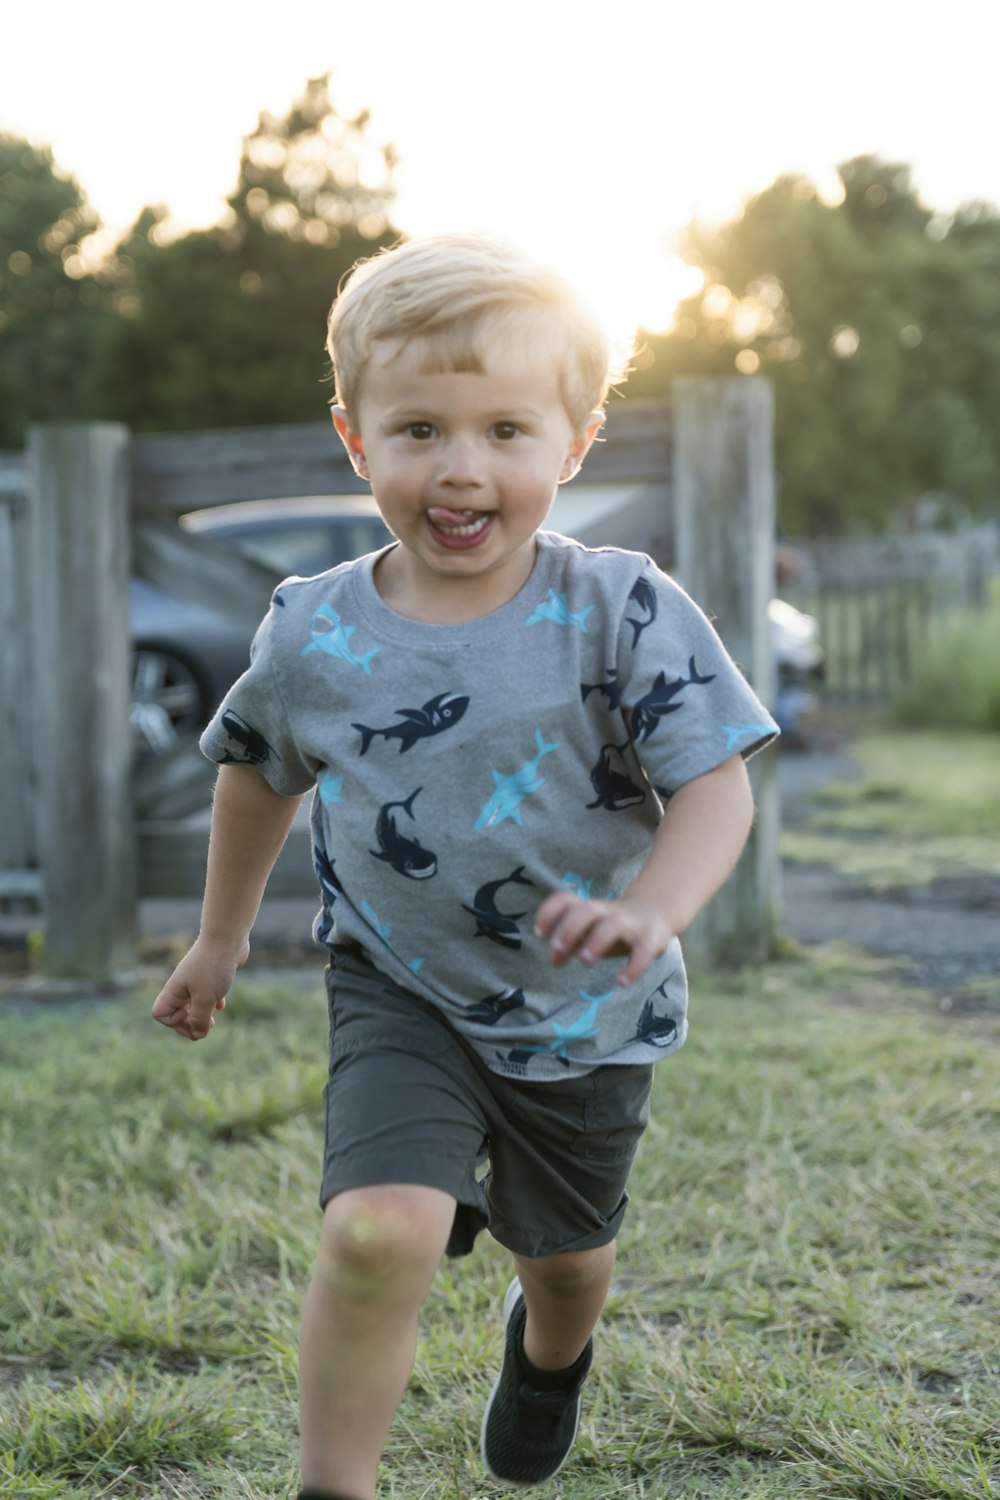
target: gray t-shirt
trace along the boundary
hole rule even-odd
[[[619,987],[620,958],[553,968],[547,944],[533,935],[534,914],[547,895],[561,886],[602,900],[620,895],[645,862],[667,798],[682,785],[739,753],[748,756],[775,737],[776,728],[697,605],[645,556],[612,548],[592,550],[554,533],[540,532],[535,567],[520,592],[500,609],[464,624],[427,624],[401,617],[382,601],[373,583],[374,553],[315,577],[282,582],[254,641],[250,668],[231,690],[201,739],[210,760],[254,765],[277,792],[293,796],[315,787],[310,829],[323,905],[313,930],[321,944],[357,946],[394,981],[437,1006],[493,1071],[541,1080],[575,1077],[603,1064],[649,1063],[681,1047],[686,1033],[686,977],[676,939],[636,984]]]

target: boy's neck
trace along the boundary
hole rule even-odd
[[[449,625],[468,623],[497,611],[517,595],[531,576],[537,554],[537,541],[532,548],[525,567],[513,576],[502,574],[496,577],[488,573],[469,578],[435,579],[430,585],[415,576],[404,548],[398,545],[383,555],[375,565],[373,579],[376,590],[383,602],[397,614],[420,623]]]

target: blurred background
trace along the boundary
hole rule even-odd
[[[666,397],[677,375],[765,375],[775,394],[779,593],[815,623],[782,622],[802,707],[887,706],[906,721],[1000,729],[996,526],[1000,502],[1000,166],[993,121],[995,16],[967,0],[925,19],[901,3],[842,4],[834,16],[778,0],[701,7],[511,3],[489,10],[445,0],[348,8],[301,0],[283,6],[178,1],[154,36],[120,0],[95,8],[66,1],[6,11],[0,60],[0,449],[19,450],[31,422],[110,418],[140,434],[322,421],[329,388],[323,322],[337,281],[354,260],[403,235],[479,227],[501,233],[566,269],[637,352],[621,401]],[[786,727],[805,736],[806,717],[793,713]]]

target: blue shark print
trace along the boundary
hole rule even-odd
[[[645,619],[637,619],[630,616],[626,616],[626,622],[632,626],[634,633],[631,647],[635,649],[642,631],[654,622],[657,615],[657,600],[655,590],[646,579],[639,577],[630,592],[629,599],[635,601],[641,614],[645,615]]]
[[[616,996],[616,990],[596,997],[583,990],[579,990],[580,997],[589,1003],[588,1009],[575,1021],[568,1026],[552,1023],[555,1039],[547,1045],[533,1045],[512,1050],[506,1060],[514,1064],[526,1062],[531,1056],[544,1055],[555,1055],[564,1065],[569,1065],[568,1049],[574,1042],[588,1040],[598,1035],[597,1014],[601,1006]]]
[[[439,733],[457,723],[463,715],[470,701],[468,696],[450,693],[442,693],[424,703],[421,708],[402,708],[394,711],[403,716],[402,722],[383,728],[373,728],[360,723],[354,723],[350,726],[362,734],[361,756],[366,753],[374,737],[379,736],[386,740],[399,739],[399,753],[407,751],[419,740]]]
[[[524,865],[517,867],[508,877],[485,883],[476,891],[473,906],[463,905],[463,909],[476,918],[477,926],[476,937],[484,936],[504,947],[515,949],[522,947],[522,940],[517,921],[526,915],[525,911],[509,914],[500,912],[496,905],[495,897],[501,888],[510,883],[526,886],[534,886],[535,882],[524,876]]]
[[[590,899],[593,880],[585,880],[577,873],[570,871],[565,873],[562,877],[562,886],[576,895],[584,899]]]
[[[600,755],[590,773],[591,783],[597,795],[593,802],[586,804],[588,810],[599,808],[616,811],[644,802],[646,794],[644,785],[632,779],[623,754],[630,744],[627,740],[620,746],[610,743],[602,746]]]
[[[400,832],[392,810],[400,807],[411,820],[415,817],[412,810],[413,802],[423,787],[418,787],[406,800],[390,801],[380,808],[375,831],[380,850],[370,850],[375,857],[388,863],[392,869],[409,878],[417,880],[433,877],[437,872],[437,858],[435,854],[423,848],[417,839],[407,837]]]
[[[595,606],[590,605],[575,613],[570,611],[567,594],[549,589],[545,600],[539,604],[524,623],[529,626],[546,620],[559,625],[573,626],[586,635],[586,619]]]
[[[502,991],[485,997],[467,1008],[465,1014],[469,1021],[491,1026],[496,1025],[501,1018],[511,1010],[525,1005],[525,998],[522,990],[519,988]]]
[[[525,796],[536,791],[544,784],[544,779],[538,775],[538,767],[543,756],[560,748],[558,741],[547,745],[540,729],[535,730],[536,755],[513,774],[504,777],[494,769],[491,773],[495,784],[495,790],[482,809],[474,826],[476,830],[497,826],[511,816],[519,826],[523,826],[520,804]]]
[[[638,700],[631,714],[631,730],[638,744],[652,735],[661,718],[683,707],[683,703],[677,700],[677,695],[686,687],[694,685],[706,685],[715,680],[715,674],[701,675],[697,672],[694,656],[689,659],[689,677],[679,677],[668,683],[664,671],[659,672],[650,691]]]
[[[660,1016],[655,1013],[654,1007],[656,996],[660,995],[665,999],[666,986],[669,980],[665,980],[647,999],[639,1016],[634,1039],[662,1050],[670,1047],[677,1038],[678,1028],[676,1020],[670,1016]]]
[[[617,679],[617,668],[607,668],[607,682],[588,684],[581,683],[581,695],[584,703],[592,692],[602,693],[606,697],[608,709],[613,712],[620,707],[621,697],[621,689]]]
[[[272,597],[272,602],[276,607],[285,608],[285,600],[280,591],[275,591]]]
[[[727,736],[726,751],[734,751],[740,740],[750,735],[761,737],[773,734],[773,726],[755,723],[754,724],[740,725],[735,726],[726,724],[722,726]]]
[[[380,648],[376,647],[360,656],[353,652],[349,643],[356,627],[344,624],[339,613],[327,604],[322,604],[313,613],[311,631],[312,639],[302,650],[301,655],[305,656],[315,651],[321,651],[334,658],[342,660],[353,666],[362,668],[366,674],[371,675],[371,660]]]
[[[217,764],[238,764],[257,766],[269,761],[273,755],[280,760],[277,754],[262,735],[232,710],[228,709],[222,715],[221,724],[230,742]]]
[[[409,962],[406,967],[417,976],[419,973],[426,961],[426,957],[419,957]]]
[[[362,900],[360,908],[362,913],[380,938],[388,945],[391,936],[392,928],[381,921],[367,900]]]
[[[342,794],[343,778],[343,772],[336,775],[328,768],[316,784],[322,804],[327,806],[345,802]]]

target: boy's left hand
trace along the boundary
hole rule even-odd
[[[560,966],[576,955],[586,964],[603,957],[628,956],[628,961],[618,975],[618,984],[627,985],[639,980],[657,956],[664,952],[674,934],[670,923],[655,903],[627,895],[614,900],[585,899],[568,891],[558,891],[544,901],[537,914],[535,925],[536,935],[549,941],[553,965]]]

